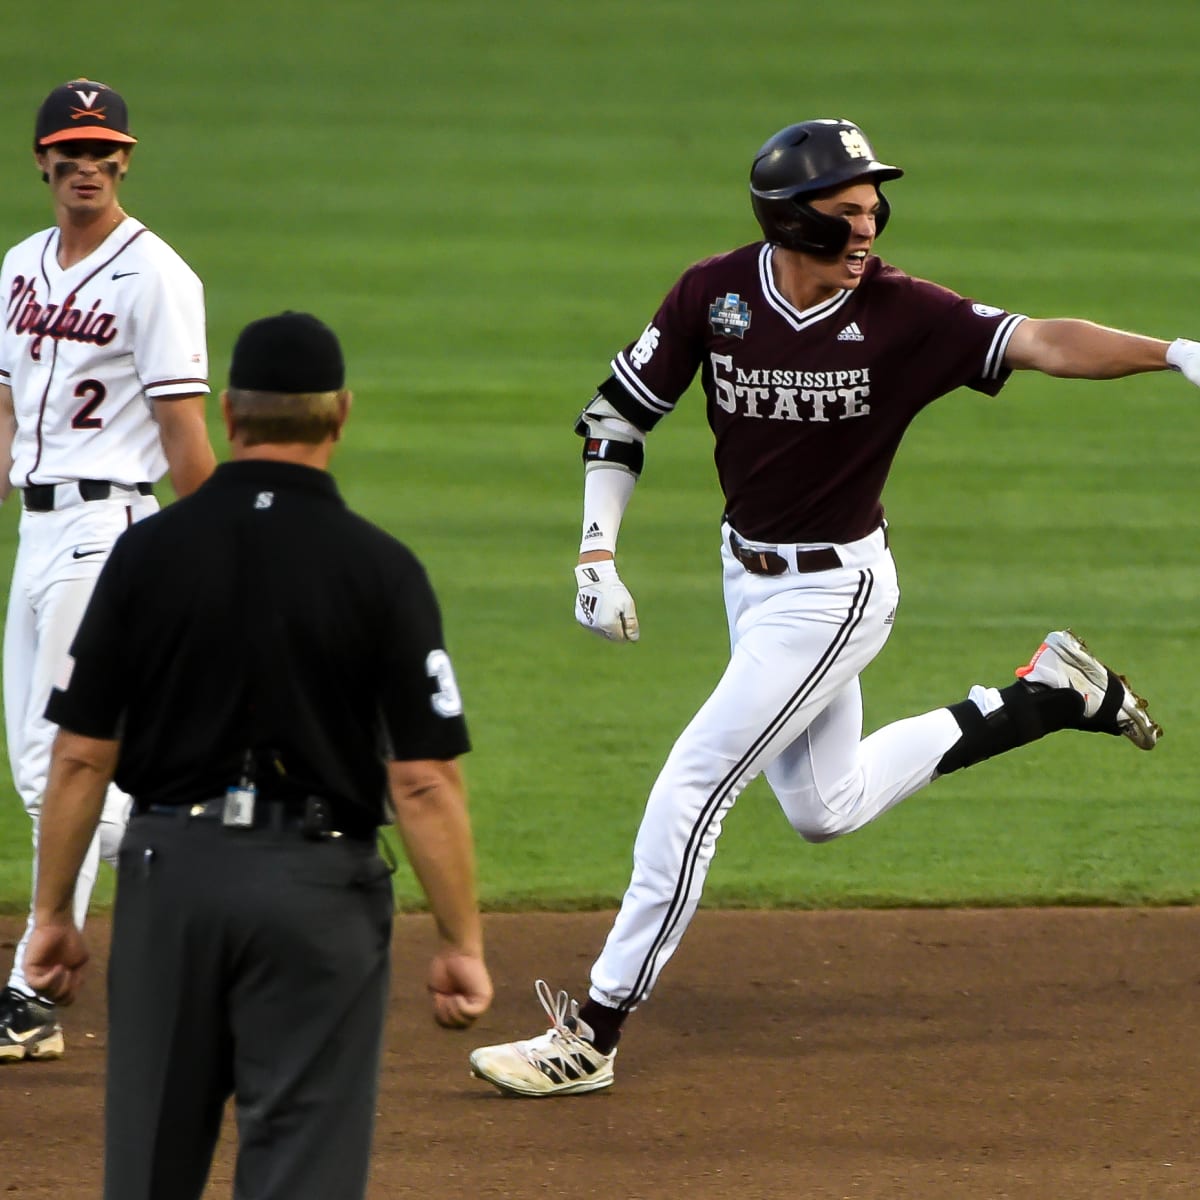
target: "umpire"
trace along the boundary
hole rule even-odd
[[[492,1001],[474,889],[473,844],[457,758],[470,745],[434,594],[419,562],[405,546],[347,509],[326,469],[351,407],[335,333],[310,314],[287,312],[250,323],[235,344],[222,410],[233,454],[198,491],[122,534],[103,571],[72,648],[73,665],[46,712],[60,726],[43,814],[33,934],[25,964],[32,986],[65,1004],[73,1000],[88,955],[71,913],[74,882],[111,778],[134,797],[134,813],[120,855],[110,964],[105,1193],[107,1200],[197,1200],[203,1193],[227,1098],[235,1096],[239,1137],[235,1197],[258,1200],[348,1200],[365,1195],[385,1009],[393,903],[389,868],[376,850],[377,829],[393,812],[409,861],[428,898],[440,940],[429,974],[435,1017],[443,1026],[468,1026]]]

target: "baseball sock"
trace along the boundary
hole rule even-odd
[[[628,1014],[616,1009],[601,1005],[590,998],[580,1007],[579,1018],[593,1031],[590,1040],[597,1050],[604,1054],[611,1054],[619,1041],[622,1024]]]
[[[1084,698],[1070,688],[1051,688],[1039,683],[1031,684],[1020,680],[998,692],[1004,703],[985,717],[973,700],[967,699],[948,707],[962,731],[962,737],[939,761],[936,772],[940,775],[977,763],[1065,728],[1079,728],[1084,713]]]

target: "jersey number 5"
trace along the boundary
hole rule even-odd
[[[71,422],[71,428],[79,430],[100,429],[103,424],[102,418],[94,415],[106,396],[106,388],[100,381],[89,379],[78,384],[74,392],[75,396],[86,401],[75,413]]]

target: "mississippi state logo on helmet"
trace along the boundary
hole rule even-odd
[[[880,162],[860,128],[848,120],[818,119],[791,125],[772,136],[758,152],[752,164],[750,182],[753,210],[766,239],[783,247],[822,257],[836,257],[845,247],[852,231],[847,220],[818,212],[807,201],[815,195],[864,178],[877,184],[903,176],[902,169]],[[880,191],[875,234],[882,233],[890,214],[890,207]]]

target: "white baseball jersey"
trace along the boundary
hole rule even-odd
[[[22,511],[4,633],[3,679],[8,750],[16,788],[32,818],[35,847],[55,728],[42,714],[108,550],[126,527],[158,510],[156,497],[139,493],[132,485],[160,480],[168,467],[151,401],[208,392],[205,318],[201,280],[172,249],[137,220],[127,217],[93,253],[64,271],[58,264],[59,230],[51,227],[11,248],[0,267],[0,300],[5,306],[0,338],[0,382],[12,389],[16,423],[10,479],[15,488],[58,483],[52,511]],[[101,855],[114,860],[130,799],[123,792],[109,788],[98,833],[88,851],[75,891],[75,920],[83,924]],[[27,991],[22,961],[32,925],[32,912],[13,961],[9,985]],[[88,503],[72,482],[95,479],[124,486]]]
[[[176,252],[135,218],[126,218],[91,255],[65,270],[56,263],[60,232],[55,227],[36,234],[9,250],[0,269],[0,293],[5,305],[5,321],[0,337],[0,382],[12,388],[17,422],[11,479],[14,488],[92,478],[126,484],[159,480],[168,469],[150,400],[208,392],[206,338],[202,283]]]

